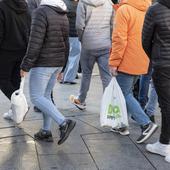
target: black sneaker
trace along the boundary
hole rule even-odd
[[[155,119],[154,115],[153,115],[149,117],[152,122],[155,123]]]
[[[76,124],[76,122],[72,120],[66,120],[66,124],[62,126],[61,125],[59,129],[60,131],[60,138],[58,142],[58,145],[60,145],[65,142],[65,141],[68,137],[71,131],[72,131]]]
[[[139,144],[142,143],[151,137],[155,132],[158,128],[158,125],[155,124],[151,122],[152,123],[150,123],[147,125],[143,127],[142,128],[142,132],[141,136],[137,139],[137,143]]]
[[[34,107],[34,111],[37,112],[41,112],[40,108],[39,110],[35,105]]]
[[[47,131],[42,129],[40,129],[40,131],[35,134],[34,133],[34,138],[35,140],[39,140],[47,142],[53,142],[53,139],[51,131]]]

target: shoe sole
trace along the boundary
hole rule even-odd
[[[76,122],[72,122],[71,126],[70,124],[70,129],[68,130],[67,135],[66,134],[62,141],[58,142],[58,145],[60,145],[64,143],[67,139],[69,136],[69,135],[74,128],[76,124]]]
[[[126,133],[122,133],[118,131],[116,131],[112,129],[109,130],[112,132],[117,133],[123,136],[127,136],[131,134],[129,132],[125,134]]]
[[[34,140],[38,141],[49,142],[53,142],[54,141],[53,138],[50,138],[42,139],[34,137]]]
[[[86,109],[85,105],[84,107],[83,105],[82,107],[74,102],[74,99],[71,95],[69,99],[71,103],[75,105],[78,109],[82,111]]]
[[[140,144],[144,142],[148,139],[155,133],[158,128],[158,125],[154,124],[153,126],[155,126],[151,128],[153,129],[148,133],[149,134],[145,136],[142,140],[138,141],[135,142],[139,144]]]

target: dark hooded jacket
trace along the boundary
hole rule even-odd
[[[26,2],[23,0],[4,0],[0,1],[0,54],[2,58],[2,53],[5,55],[6,52],[11,52],[16,53],[20,51],[26,51],[28,39],[29,37],[29,32],[30,28],[31,18],[29,14]]]
[[[142,39],[142,44],[144,49],[146,53],[151,59],[154,68],[166,67],[170,67],[170,0],[158,0],[158,2],[151,6],[147,12],[146,15],[143,28]]]
[[[65,10],[57,6],[58,1],[55,1],[52,0],[48,1],[43,1],[48,3],[41,4],[34,12],[33,10],[32,19],[30,37],[26,54],[23,61],[21,65],[21,67],[23,70],[28,72],[31,68],[36,67],[61,67],[65,66],[68,58],[69,50],[69,24],[67,16],[67,12],[66,8]],[[56,3],[56,7],[55,4],[51,5],[50,2],[52,2]]]
[[[78,37],[76,29],[76,13],[78,2],[79,1],[69,0],[64,0],[65,3],[67,7],[68,13],[67,15],[69,20],[69,28],[70,26],[69,35],[71,37]]]

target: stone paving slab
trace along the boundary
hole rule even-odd
[[[102,134],[89,135],[83,136],[83,137],[88,147],[93,158],[96,162],[97,166],[102,170],[123,170],[127,169],[134,170],[150,170],[155,169],[148,161],[145,156],[141,154],[141,153],[135,145],[130,141],[129,137],[123,137],[119,135],[114,135],[111,133],[104,133]]]
[[[30,138],[24,139],[25,137],[21,136],[23,137],[9,138],[8,138],[1,140],[0,141],[0,170],[39,170],[38,160],[37,157],[35,145],[34,141]]]
[[[61,152],[57,155],[46,155],[48,156],[41,155],[39,156],[41,168],[41,170],[97,170],[97,169],[94,163],[89,154],[66,154],[62,152]]]

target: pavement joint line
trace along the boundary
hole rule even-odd
[[[16,135],[10,136],[0,137],[0,141],[2,139],[12,138],[17,137],[26,136],[28,134],[25,134],[21,135]]]
[[[86,155],[90,153],[88,152],[84,153],[65,153],[68,155]],[[46,154],[42,153],[44,154],[37,154],[40,156],[52,156],[59,155],[57,153],[53,154]]]
[[[138,144],[129,136],[128,137],[130,140],[141,153],[145,158],[151,165],[155,170],[157,170],[157,169],[154,165],[149,159],[142,151],[140,148],[139,146],[138,148]]]
[[[38,162],[39,170],[41,170],[41,168],[39,156],[37,147],[37,143],[35,141],[35,146],[34,144],[35,148],[37,157]]]
[[[16,128],[16,126],[14,124],[13,126],[1,127],[0,128],[1,129],[7,129],[12,128]]]
[[[6,142],[8,141],[4,142],[0,142],[0,146],[2,144],[9,144],[22,143],[31,144],[35,144],[35,141],[31,140],[27,140],[29,141],[18,141],[20,142],[16,141],[10,141]]]
[[[94,128],[102,132],[104,132],[104,130],[102,130],[90,124],[89,123],[82,120],[78,118],[75,118],[78,120]]]
[[[97,169],[98,170],[99,170],[99,168],[91,152],[90,151],[90,150],[87,145],[82,135],[80,135],[85,145],[85,146],[87,149],[91,158],[92,158],[93,162],[95,165]]]

